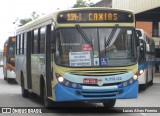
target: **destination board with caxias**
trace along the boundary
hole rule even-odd
[[[128,12],[119,11],[107,10],[98,10],[100,11],[94,10],[80,10],[82,11],[77,11],[63,12],[59,14],[57,19],[58,23],[97,23],[114,22],[132,22],[135,20],[133,20],[134,18],[132,13]]]

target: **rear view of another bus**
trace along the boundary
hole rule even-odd
[[[7,80],[8,82],[9,83],[13,81],[13,79],[14,81],[16,76],[15,75],[15,46],[16,38],[14,37],[9,37],[4,44],[4,49],[3,56],[4,54],[3,61],[3,66],[4,80]]]
[[[139,77],[138,79],[140,87],[140,90],[145,90],[147,88],[148,84],[151,85],[153,84],[153,80],[154,68],[154,41],[151,37],[149,37],[145,31],[141,29],[136,29],[139,34],[138,33],[139,37],[140,44],[139,59]]]

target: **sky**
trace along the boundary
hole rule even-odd
[[[1,0],[0,7],[0,50],[4,49],[3,48],[4,43],[9,36],[13,36],[15,33],[16,25],[13,24],[14,21],[18,18],[20,19],[27,18],[31,17],[31,13],[34,11],[38,13],[39,15],[43,14],[47,14],[54,11],[58,9],[67,9],[72,7],[76,2],[76,0],[3,0],[3,3]],[[101,1],[99,0],[91,0],[91,2],[95,3]]]

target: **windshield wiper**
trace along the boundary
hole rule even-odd
[[[86,43],[93,46],[92,43],[92,39],[90,40],[82,29],[81,29],[80,25],[75,25],[76,28],[81,35],[83,39],[84,39]]]
[[[117,24],[116,23],[108,38],[106,42],[106,37],[104,38],[105,40],[105,47],[109,46],[109,45],[112,40],[113,36],[114,36],[116,31],[117,31],[119,25]]]
[[[115,34],[115,33],[117,30],[119,26],[120,25],[116,24],[115,25],[110,34],[106,42],[106,37],[105,35],[104,41],[105,55],[106,57],[106,47],[109,46],[110,42],[112,41],[113,37]]]

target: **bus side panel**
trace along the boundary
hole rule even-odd
[[[32,88],[33,92],[39,95],[40,95],[40,79],[41,75],[44,76],[45,74],[45,58],[44,54],[32,54],[31,57],[31,68],[32,82]]]
[[[25,67],[26,61],[25,56],[21,55],[17,55],[16,58],[15,62],[16,70],[16,80],[19,85],[21,85],[21,74],[23,73],[24,78],[25,88],[27,88],[27,84],[26,71],[26,65]]]

